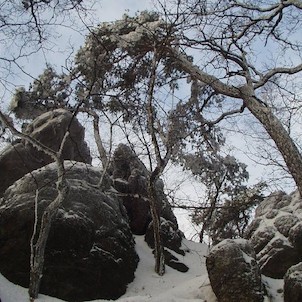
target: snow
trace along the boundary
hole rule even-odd
[[[211,288],[205,265],[205,258],[209,251],[206,245],[186,240],[184,240],[182,248],[187,251],[184,257],[177,254],[178,259],[190,268],[188,272],[184,273],[179,272],[167,266],[166,267],[166,272],[164,276],[158,276],[154,271],[154,260],[151,249],[146,244],[143,236],[135,236],[136,248],[140,261],[136,273],[135,280],[128,285],[127,292],[116,301],[121,302],[218,302]],[[1,302],[28,302],[28,294],[26,289],[11,283],[0,274],[0,294]],[[265,302],[279,302],[283,301],[281,290],[283,286],[283,280],[275,280],[270,278],[264,277],[264,281],[269,289],[269,297],[266,298]],[[36,302],[62,302],[62,300],[40,294]],[[92,302],[102,302],[110,300],[95,300]]]
[[[262,281],[265,285],[268,293],[268,297],[263,301],[265,302],[269,302],[273,301],[274,302],[282,302],[284,301],[283,296],[283,290],[284,280],[282,279],[274,279],[264,276],[262,276]]]

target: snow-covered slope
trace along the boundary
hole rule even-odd
[[[182,302],[186,301],[195,302],[200,302],[204,301],[211,302],[216,302],[216,299],[210,287],[205,266],[205,256],[208,252],[207,246],[202,244],[196,243],[186,240],[183,241],[183,248],[189,251],[184,257],[179,259],[191,269],[186,273],[181,273],[167,266],[165,275],[161,277],[154,273],[154,260],[151,249],[146,244],[143,236],[136,236],[136,249],[140,259],[136,274],[135,280],[129,285],[126,294],[117,300],[121,302],[145,302],[149,301]],[[0,274],[0,292],[1,302],[28,302],[28,298],[27,289],[15,285],[11,283]],[[39,295],[38,302],[57,302],[62,300],[42,295]],[[106,300],[93,300],[95,302],[108,301]],[[177,254],[178,258],[182,256]]]
[[[166,274],[161,277],[154,273],[154,261],[151,249],[146,244],[143,236],[135,236],[137,254],[139,254],[140,260],[136,273],[135,280],[129,285],[126,293],[116,301],[121,302],[218,302],[211,288],[208,277],[205,265],[205,257],[208,253],[208,248],[206,245],[186,240],[183,241],[183,249],[189,250],[184,257],[180,260],[190,268],[188,272],[184,273],[179,272],[169,267],[166,267]],[[28,298],[27,289],[21,287],[13,284],[6,279],[0,273],[0,294],[1,302],[28,302]],[[270,297],[265,297],[265,302],[282,302],[283,300],[280,290],[283,286],[282,281],[264,277],[263,280],[266,284]],[[61,300],[43,295],[39,295],[37,302],[61,302]],[[103,302],[109,300],[95,300],[92,302]],[[177,254],[177,258],[181,257]]]

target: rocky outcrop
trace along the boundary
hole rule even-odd
[[[182,239],[184,238],[184,234],[170,221],[165,220],[167,219],[161,218],[160,221],[160,227],[161,239],[164,246],[169,249],[173,251],[182,255],[184,255],[184,251],[181,249]],[[150,247],[154,248],[154,242],[153,227],[152,223],[150,223],[145,235],[145,240],[148,244]]]
[[[219,302],[259,302],[263,301],[262,287],[261,282],[261,277],[259,268],[255,258],[255,253],[248,241],[241,239],[226,239],[215,246],[210,252],[206,260],[206,265],[212,288]]]
[[[128,283],[134,279],[134,274],[138,261],[133,238],[128,222],[128,217],[125,209],[120,200],[116,198],[116,194],[110,196],[110,191],[105,195],[98,186],[101,176],[101,171],[86,164],[75,162],[66,163],[66,176],[69,186],[69,192],[68,197],[60,207],[54,220],[46,247],[45,264],[40,292],[69,301],[78,301],[100,299],[116,299],[124,293]],[[34,208],[36,193],[37,191],[39,220],[44,209],[56,197],[56,164],[51,164],[24,176],[7,189],[0,203],[0,272],[13,283],[28,287],[29,277],[30,239],[32,235],[34,222]]]
[[[284,302],[301,302],[302,300],[302,262],[298,264],[293,266],[287,271],[285,276],[284,279]]]
[[[121,197],[126,208],[130,222],[130,226],[133,233],[139,235],[145,235],[145,240],[151,248],[154,248],[154,243],[153,226],[151,220],[148,192],[148,180],[150,173],[142,162],[131,149],[131,148],[121,143],[114,153],[112,164],[109,170],[112,175],[114,188],[122,194]],[[159,179],[156,183],[156,201],[157,211],[160,217],[160,229],[162,242],[164,247],[165,257],[165,263],[171,267],[180,271],[184,272],[188,270],[187,266],[179,261],[178,258],[169,251],[170,250],[184,256],[184,252],[181,248],[181,244],[184,237],[183,233],[179,230],[176,218],[172,211],[171,207],[164,192],[164,183]]]
[[[165,264],[181,272],[186,272],[190,269],[178,259],[179,256],[175,254],[178,254],[184,257],[185,251],[181,248],[183,237],[184,239],[184,235],[177,227],[177,226],[170,221],[168,221],[161,217],[160,224],[160,230],[161,240],[164,247]],[[151,221],[145,235],[145,240],[149,246],[154,249],[154,241],[153,224]],[[172,251],[175,252],[173,256]]]
[[[262,274],[277,279],[283,278],[287,270],[292,266],[302,261],[302,201],[297,191],[289,195],[282,192],[277,192],[272,194],[261,203],[256,210],[255,218],[249,227],[246,236],[252,244],[255,250]]]
[[[130,220],[130,225],[134,234],[142,235],[146,233],[148,226],[151,221],[147,189],[147,183],[150,173],[142,162],[131,149],[131,148],[123,144],[120,144],[114,153],[111,167],[110,168],[110,173],[112,173],[113,185],[117,191],[124,193],[122,197],[125,206]],[[171,207],[164,192],[164,186],[162,180],[159,179],[156,184],[157,199],[156,197],[157,205],[157,209],[160,216],[166,220],[172,222],[178,229],[176,218],[172,211]]]
[[[69,111],[62,109],[58,109],[53,111],[43,114],[26,127],[24,132],[28,135],[41,142],[41,143],[55,151],[59,150],[62,141],[67,131],[69,131],[69,135],[66,140],[63,150],[63,158],[87,163],[91,163],[91,159],[89,150],[84,140],[84,128],[74,116]],[[44,166],[53,161],[49,156],[33,147],[30,143],[25,140],[19,140],[12,145],[8,146],[5,150],[1,152],[0,159],[0,198],[9,186],[26,174],[34,170]]]

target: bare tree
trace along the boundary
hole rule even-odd
[[[296,75],[302,71],[301,56],[301,40],[297,39],[298,32],[301,25],[301,1],[274,1],[267,4],[250,1],[212,1],[208,3],[204,1],[177,1],[175,10],[170,13],[162,2],[161,7],[166,15],[167,20],[174,21],[182,32],[178,40],[166,48],[170,56],[180,64],[185,71],[201,83],[208,85],[217,93],[224,95],[228,99],[238,100],[237,114],[241,108],[247,108],[265,129],[275,143],[285,162],[301,194],[302,194],[302,176],[300,169],[302,162],[301,154],[299,149],[269,103],[261,97],[261,91],[269,84],[278,85],[279,89],[284,92],[287,87],[281,85],[283,78]],[[194,57],[200,61],[195,63],[187,57],[194,49]],[[258,63],[257,59],[267,60],[266,64],[262,65]],[[221,118],[231,114],[236,111],[226,111]],[[261,50],[261,57],[258,51]]]
[[[152,217],[154,225],[156,272],[160,274],[164,273],[163,250],[160,237],[160,216],[156,207],[157,199],[155,184],[167,165],[169,161],[182,162],[187,154],[205,153],[209,158],[203,162],[210,165],[210,157],[215,156],[223,144],[224,139],[217,125],[223,119],[243,111],[244,107],[217,115],[212,116],[209,114],[213,106],[223,102],[223,98],[207,85],[202,84],[193,75],[189,78],[186,70],[171,56],[171,49],[177,38],[172,24],[165,22],[156,14],[144,12],[136,17],[126,16],[121,20],[111,23],[102,24],[90,33],[85,44],[76,55],[75,66],[70,75],[58,75],[48,68],[40,78],[38,82],[33,84],[29,90],[18,91],[13,108],[16,113],[20,110],[23,114],[29,99],[34,101],[35,107],[44,110],[53,106],[63,106],[72,104],[69,100],[72,96],[76,101],[74,105],[78,111],[88,112],[94,118],[94,133],[102,162],[104,167],[109,162],[106,153],[99,131],[98,125],[99,113],[105,115],[118,114],[123,122],[131,126],[144,147],[149,159],[151,173],[149,178],[148,192]],[[190,87],[189,97],[182,98],[175,93],[181,84]],[[216,204],[212,203],[212,212]],[[201,171],[205,172],[204,167],[200,167]],[[192,148],[190,153],[188,147]]]
[[[41,222],[38,222],[38,216],[37,211],[39,190],[37,187],[35,205],[35,216],[34,229],[31,240],[30,274],[29,291],[30,301],[34,301],[38,297],[41,279],[42,279],[44,264],[44,257],[46,245],[52,222],[60,206],[64,201],[67,196],[69,191],[69,187],[65,177],[64,161],[62,154],[65,143],[69,135],[69,131],[67,130],[59,148],[57,152],[44,145],[30,136],[15,129],[11,123],[7,119],[5,115],[0,111],[0,119],[2,124],[7,128],[16,136],[26,140],[39,150],[50,156],[56,163],[57,167],[57,175],[58,179],[56,184],[58,193],[56,198],[48,205],[42,215]],[[39,230],[36,229],[39,224],[40,226]]]
[[[22,85],[21,79],[18,84],[16,80],[21,77],[25,77],[29,80],[33,79],[37,76],[24,67],[26,60],[30,60],[34,55],[38,53],[46,58],[48,54],[58,47],[57,40],[60,37],[59,28],[69,29],[71,34],[76,32],[80,35],[84,26],[83,21],[88,23],[89,9],[93,5],[94,1],[70,0],[72,1],[62,0],[54,1],[38,0],[8,1],[2,0],[0,3],[0,38],[1,42],[0,59],[0,68],[1,72],[0,81],[0,91],[1,95],[7,97],[17,85]]]
[[[283,1],[267,4],[255,4],[251,1],[212,1],[208,3],[200,0],[183,1],[179,0],[172,9],[161,4],[162,15],[144,12],[134,17],[125,16],[116,22],[101,24],[90,32],[83,47],[79,51],[75,58],[75,66],[69,78],[68,86],[73,85],[74,89],[68,98],[74,98],[76,110],[100,110],[109,114],[116,113],[121,114],[123,122],[128,123],[138,134],[139,130],[145,133],[141,137],[144,142],[146,132],[151,138],[151,145],[147,143],[151,156],[156,162],[149,181],[149,189],[151,204],[155,182],[165,168],[169,160],[181,162],[186,154],[203,153],[209,158],[220,151],[224,142],[223,134],[219,126],[224,120],[240,115],[247,109],[260,123],[275,143],[297,185],[302,194],[301,153],[272,105],[263,98],[263,90],[268,84],[277,86],[281,93],[286,90],[282,78],[296,75],[302,70],[301,59],[301,43],[295,41],[295,33],[301,21],[300,17],[301,5],[300,1]],[[260,48],[263,54],[271,57],[266,65],[259,64],[254,54]],[[103,162],[107,161],[102,145],[99,144]],[[271,54],[272,45],[275,45],[276,58]],[[27,96],[28,91],[22,91],[21,96]],[[219,181],[216,185],[218,191],[220,187]],[[154,210],[154,220],[158,219]],[[53,100],[58,105],[60,100]],[[159,248],[157,255],[162,255]],[[213,205],[209,213],[213,212]]]

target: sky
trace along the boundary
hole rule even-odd
[[[76,52],[84,42],[85,36],[88,32],[81,23],[78,23],[80,30],[76,31],[70,28],[59,26],[51,28],[50,33],[54,35],[54,30],[58,31],[55,36],[51,37],[49,42],[45,44],[44,50],[30,55],[30,56],[19,61],[19,64],[25,72],[21,72],[16,66],[13,66],[13,70],[15,74],[9,76],[8,80],[13,83],[17,87],[28,86],[30,82],[42,72],[48,63],[59,71],[64,69],[66,66],[66,60],[71,54]],[[137,11],[146,10],[152,10],[154,6],[151,0],[101,0],[99,1],[93,1],[96,3],[88,11],[91,15],[91,17],[87,18],[87,24],[93,24],[88,21],[93,19],[93,23],[95,25],[101,22],[107,22],[114,21],[121,18],[126,13],[133,16]],[[1,110],[6,109],[11,93],[13,92],[15,87],[6,84],[5,90],[1,85],[0,88],[0,100]],[[4,57],[9,56],[0,44],[0,56]]]
[[[56,40],[57,44],[52,51],[36,54],[23,61],[22,65],[27,73],[33,76],[39,75],[48,63],[56,67],[57,69],[64,68],[66,58],[70,54],[66,50],[66,46],[72,45],[75,51],[83,44],[84,40],[83,32],[79,33],[60,28],[61,37]],[[95,10],[91,13],[98,22],[111,21],[121,18],[124,13],[132,15],[138,11],[155,8],[153,1],[143,0],[98,0]],[[183,211],[178,211],[177,213],[180,226],[182,230],[187,232],[187,236],[191,239],[190,236],[194,233],[194,229],[189,225],[187,213]],[[234,139],[234,135],[230,132],[230,138],[236,146],[233,152],[241,159],[246,160],[246,151],[238,140],[245,140],[242,135]],[[12,302],[17,295],[23,296],[25,291],[17,287],[17,289],[0,278],[1,283],[7,286],[6,294],[12,294]],[[25,75],[19,73],[11,79],[17,86],[27,86],[32,79]],[[252,163],[249,169],[255,181],[262,172],[264,168]],[[1,110],[6,108],[9,101],[9,93],[11,90],[7,93],[0,91],[0,95],[3,96],[0,102],[0,106]],[[187,190],[194,192],[197,189],[189,178],[182,189],[185,197]],[[146,295],[142,301],[150,301],[147,296],[155,293],[159,288],[155,286],[150,288],[150,293],[146,292]],[[172,298],[169,296],[164,297],[162,301],[177,299],[178,292],[172,294]],[[196,286],[194,282],[194,291],[196,291],[200,285],[199,278]],[[150,281],[149,278],[146,284],[139,283],[140,287],[149,285]],[[193,299],[198,297],[193,295],[189,298]],[[135,300],[125,299],[124,301],[139,301]],[[147,270],[142,266],[142,273]],[[172,279],[176,277],[172,273]],[[191,288],[186,286],[187,291]],[[131,289],[135,292],[135,287]],[[163,293],[167,289],[163,288]],[[150,279],[154,281],[155,277]],[[174,286],[177,288],[177,282]],[[11,302],[9,300],[2,302]]]
[[[11,87],[6,91],[1,91],[2,87],[0,85],[0,95],[3,95],[0,104],[1,110],[6,111],[12,94],[16,87],[23,87],[28,88],[28,86],[33,80],[33,78],[39,76],[45,68],[46,65],[49,64],[59,71],[64,69],[66,65],[66,58],[70,55],[71,51],[75,52],[84,44],[86,31],[80,32],[74,31],[68,28],[57,27],[59,35],[53,42],[56,44],[51,44],[51,50],[34,53],[26,59],[22,60],[20,64],[25,72],[25,74],[16,68],[14,69],[15,73],[10,77],[10,81],[15,84],[15,87]],[[154,9],[154,3],[150,0],[101,0],[96,3],[90,12],[94,19],[94,25],[103,22],[110,22],[120,19],[126,13],[133,16],[138,11]],[[180,196],[186,198],[188,194],[194,196],[196,200],[196,189],[193,184],[192,179],[181,173],[181,171],[177,169],[177,177],[175,177],[176,173],[173,167],[164,176],[167,186],[178,186],[181,178]],[[193,226],[190,222],[190,218],[187,212],[180,209],[176,211],[180,228],[186,235],[190,239],[199,240],[196,236],[198,228]],[[86,140],[93,136],[88,133],[87,127]]]

